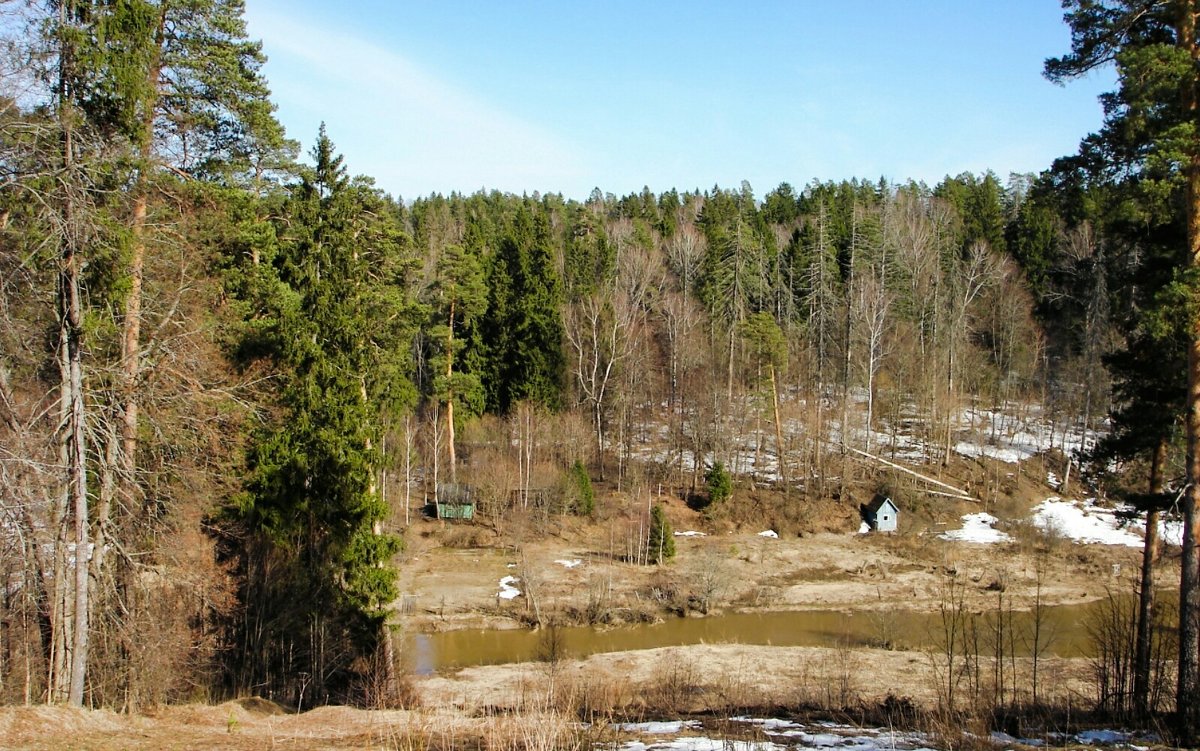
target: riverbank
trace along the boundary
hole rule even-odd
[[[137,716],[45,706],[0,708],[0,748],[41,750],[92,749],[98,751],[205,748],[238,751],[281,747],[309,751],[333,749],[468,749],[540,751],[593,748],[598,743],[616,745],[647,732],[685,727],[676,722],[635,725],[625,724],[695,717],[694,732],[763,742],[762,727],[729,721],[738,716],[838,719],[844,723],[901,728],[931,729],[929,709],[937,703],[944,676],[936,653],[737,645],[696,645],[685,647],[594,655],[586,659],[469,668],[440,675],[414,678],[411,686],[418,705],[407,709],[375,710],[325,706],[296,715],[260,698],[207,705],[164,707]],[[1046,659],[1042,665],[1044,700],[1063,706],[1088,707],[1086,660]],[[988,748],[987,734],[996,728],[972,723],[976,747]],[[963,684],[959,701],[968,702],[970,690]]]
[[[742,715],[930,727],[948,699],[965,713],[937,732],[970,731],[973,747],[986,747],[996,719],[987,709],[998,703],[1031,710],[1019,722],[1084,718],[1097,703],[1096,664],[1074,645],[1088,636],[1084,615],[1116,595],[1127,599],[1134,591],[1141,551],[1130,545],[1084,544],[1065,529],[1040,527],[1030,521],[1035,507],[1053,491],[1036,477],[1017,477],[988,505],[949,501],[902,507],[902,530],[897,535],[861,535],[852,502],[788,499],[745,490],[720,514],[700,514],[677,498],[653,492],[604,494],[595,518],[507,516],[465,525],[417,518],[406,531],[407,549],[398,562],[402,594],[396,608],[406,637],[443,638],[426,662],[416,644],[406,651],[410,708],[371,710],[325,706],[298,715],[262,699],[162,708],[137,717],[48,707],[0,707],[0,748],[27,749],[344,749],[585,749],[600,743],[617,747],[640,732],[622,723],[690,717],[707,724],[698,733]],[[624,555],[648,500],[663,503],[676,533],[677,556],[662,566],[637,565]],[[1028,645],[1028,614],[1042,607],[1073,615],[1048,629],[1040,651]],[[1156,577],[1164,592],[1178,583],[1178,551],[1168,547]],[[790,645],[791,635],[793,614],[803,614],[823,640]],[[972,629],[973,646],[957,631],[957,648],[947,651],[944,612]],[[964,515],[988,529],[987,539],[946,533],[965,528]],[[999,663],[993,630],[1003,614],[1016,614],[999,633],[1008,640]],[[686,632],[673,647],[642,639],[652,632]],[[1081,503],[1080,513],[1111,525],[1111,514]],[[496,633],[510,640],[494,648],[500,659],[479,653]],[[766,742],[745,728],[720,727],[742,739]],[[599,654],[585,654],[575,639],[602,642]],[[1004,466],[975,465],[1003,478]],[[571,623],[601,631],[572,631]],[[959,738],[935,747],[960,747]]]
[[[538,695],[557,695],[562,703],[620,715],[654,717],[707,712],[767,711],[782,707],[805,707],[831,710],[884,704],[889,696],[930,711],[947,690],[968,694],[973,671],[965,668],[959,655],[958,669],[947,665],[946,656],[933,649],[899,651],[854,647],[823,648],[725,644],[698,644],[686,646],[595,654],[582,659],[470,667],[415,679],[414,686],[422,701],[436,706],[451,706],[472,714],[514,710]],[[1094,703],[1089,658],[1041,657],[1039,700],[1088,708]],[[1028,695],[1033,661],[1025,658],[1014,663],[1017,674],[1007,679]],[[979,670],[991,685],[994,664],[988,657],[980,657]]]
[[[1097,601],[1113,593],[1132,593],[1140,562],[1140,549],[1124,546],[1079,544],[1021,530],[1013,541],[995,545],[941,539],[936,532],[892,537],[841,532],[825,532],[769,538],[751,529],[711,530],[703,536],[676,537],[677,558],[662,566],[640,566],[613,559],[603,547],[605,523],[564,525],[557,533],[516,546],[446,547],[439,541],[457,530],[437,530],[417,540],[401,568],[405,631],[429,633],[451,630],[521,628],[551,619],[561,624],[624,625],[725,612],[838,611],[849,613],[913,611],[928,613],[940,609],[951,585],[962,585],[963,606],[974,611],[992,609],[1000,598],[1007,609],[1029,610],[1037,606],[1071,606]],[[1177,587],[1177,555],[1170,550],[1159,566],[1157,581],[1162,588]],[[500,579],[513,576],[519,595],[501,598]],[[687,511],[677,510],[677,530],[691,531]]]

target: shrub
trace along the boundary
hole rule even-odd
[[[708,491],[710,504],[718,504],[730,497],[732,490],[732,481],[729,473],[720,461],[716,461],[705,474],[705,483]]]
[[[595,500],[594,491],[587,471],[583,464],[580,460],[576,460],[570,470],[570,484],[573,497],[573,509],[576,514],[583,516],[591,516],[595,510]]]

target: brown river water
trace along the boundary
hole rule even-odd
[[[897,611],[815,611],[725,613],[709,617],[677,618],[658,623],[616,627],[563,627],[559,629],[566,657],[581,658],[593,654],[705,643],[821,647],[890,645],[898,649],[935,649],[946,640],[942,615],[937,612]],[[407,645],[418,674],[464,667],[532,661],[537,659],[539,644],[545,642],[545,631],[519,629],[503,630],[466,629],[430,634],[410,634]],[[1068,657],[1090,656],[1094,652],[1088,624],[1099,617],[1103,608],[1097,603],[1044,607],[1041,631],[1046,654]],[[1011,612],[1011,641],[1017,653],[1029,654],[1034,620],[1032,612]],[[975,616],[985,645],[994,638],[996,613],[985,611]]]

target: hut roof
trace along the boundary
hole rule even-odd
[[[877,494],[867,506],[867,509],[873,514],[877,513],[885,504],[890,505],[893,510],[898,512],[898,508],[891,498],[881,494]]]

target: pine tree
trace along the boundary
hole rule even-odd
[[[433,388],[435,396],[446,405],[446,425],[450,480],[457,482],[456,430],[455,405],[460,403],[470,413],[478,414],[482,409],[483,386],[477,374],[462,366],[463,354],[466,344],[463,335],[486,310],[487,292],[479,260],[473,253],[459,245],[448,245],[437,261],[436,277],[429,291],[435,322],[429,331],[433,346],[440,347],[431,361],[435,374]]]
[[[1117,484],[1117,492],[1145,516],[1145,534],[1134,649],[1133,706],[1142,717],[1150,716],[1154,590],[1154,572],[1160,554],[1158,529],[1161,516],[1175,504],[1175,494],[1166,492],[1168,450],[1178,436],[1180,424],[1163,416],[1182,415],[1186,368],[1182,357],[1186,350],[1181,341],[1184,327],[1180,326],[1171,335],[1148,327],[1132,334],[1125,348],[1106,358],[1106,364],[1114,376],[1116,407],[1110,415],[1111,430],[1096,444],[1088,459],[1103,472],[1119,461],[1126,469],[1133,463],[1148,463],[1147,487],[1139,492],[1125,483]]]
[[[1050,79],[1061,82],[1115,61],[1118,75],[1118,90],[1104,96],[1106,124],[1100,133],[1085,140],[1079,157],[1096,165],[1101,173],[1113,177],[1145,170],[1162,175],[1151,183],[1161,195],[1178,195],[1186,238],[1187,255],[1178,272],[1179,299],[1195,300],[1195,280],[1200,271],[1200,70],[1196,64],[1200,51],[1196,22],[1200,6],[1195,0],[1153,4],[1123,0],[1067,0],[1065,18],[1073,33],[1070,54],[1047,61],[1045,72]],[[1183,497],[1184,530],[1180,588],[1179,665],[1176,687],[1176,703],[1183,739],[1188,743],[1200,735],[1200,550],[1196,547],[1200,526],[1200,318],[1192,310],[1188,316],[1186,425],[1187,491]]]
[[[700,222],[707,240],[698,292],[710,315],[712,322],[720,327],[726,341],[726,377],[727,397],[732,398],[739,324],[752,312],[769,307],[770,292],[767,283],[770,251],[749,185],[743,184],[741,193],[734,193],[715,189],[706,203]]]
[[[786,488],[788,478],[780,408],[778,371],[787,363],[787,343],[783,333],[776,321],[768,312],[754,313],[742,323],[740,328],[742,336],[750,347],[756,364],[760,370],[765,367],[767,376],[766,381],[771,402],[776,441],[776,455],[780,477]]]
[[[1006,209],[1007,197],[1003,188],[993,173],[989,171],[980,178],[970,173],[965,173],[955,178],[947,178],[933,190],[935,197],[945,200],[953,206],[961,219],[960,248],[965,255],[975,243],[983,242],[996,252],[1005,250]]]
[[[173,505],[165,496],[177,481],[166,436],[184,432],[163,413],[187,397],[176,379],[156,379],[178,342],[195,334],[180,330],[182,302],[196,291],[180,280],[167,292],[153,275],[165,247],[174,249],[182,239],[172,232],[165,243],[156,226],[179,227],[194,218],[202,189],[180,177],[217,183],[261,186],[266,175],[291,161],[281,126],[275,121],[261,69],[261,47],[247,39],[241,0],[198,0],[187,2],[69,0],[42,4],[49,12],[40,28],[61,41],[60,70],[49,85],[70,112],[73,134],[67,139],[74,163],[81,165],[85,140],[94,145],[86,173],[90,186],[74,186],[76,207],[104,207],[106,240],[92,244],[89,273],[92,278],[89,320],[104,355],[90,360],[91,373],[80,375],[93,391],[93,450],[86,454],[94,480],[90,512],[91,580],[98,586],[89,629],[123,633],[126,644],[136,643],[142,622],[133,563],[156,566],[155,545],[170,525],[163,520]],[[126,709],[137,708],[140,682],[133,649],[126,647],[118,661]],[[155,387],[174,392],[156,405],[151,393]],[[89,651],[78,644],[73,657],[86,666]],[[83,690],[75,685],[70,700],[78,704]],[[174,302],[156,306],[158,295],[174,297]],[[201,200],[213,201],[220,194],[214,191]]]

